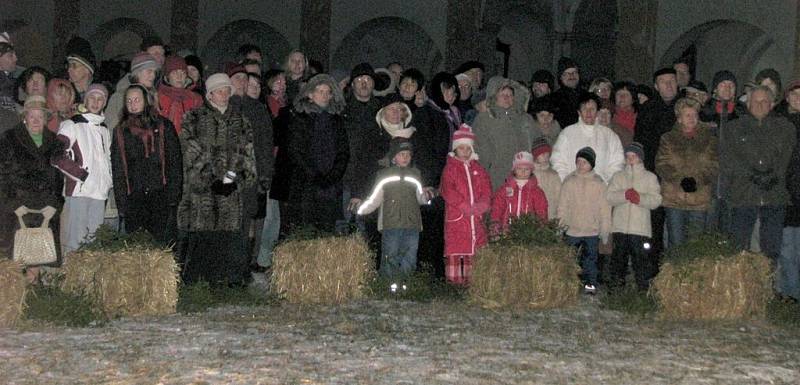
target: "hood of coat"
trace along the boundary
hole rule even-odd
[[[293,103],[295,111],[302,113],[307,113],[322,112],[323,109],[311,101],[309,96],[318,85],[325,84],[329,86],[332,92],[332,97],[328,105],[324,110],[328,112],[332,114],[341,114],[344,109],[346,104],[344,95],[342,91],[338,86],[336,81],[330,75],[324,74],[318,74],[311,78],[304,84]]]
[[[440,72],[434,76],[429,85],[428,94],[431,101],[442,110],[447,110],[451,107],[444,99],[443,93],[441,88],[443,84],[449,86],[455,87],[455,100],[459,101],[460,94],[457,81],[454,75],[446,72]]]
[[[510,110],[516,113],[523,113],[526,111],[530,98],[530,93],[526,87],[514,80],[499,76],[495,76],[490,78],[487,84],[486,91],[487,95],[486,98],[489,111],[495,116],[501,109],[495,105],[496,99],[496,95],[499,90],[509,85],[514,91],[514,102]]]

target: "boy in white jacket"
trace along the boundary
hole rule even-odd
[[[613,208],[612,222],[613,244],[613,252],[609,265],[609,286],[616,289],[624,287],[628,264],[628,258],[631,258],[637,288],[642,291],[646,290],[657,269],[657,261],[650,255],[651,243],[651,228],[650,211],[660,206],[662,199],[659,182],[655,174],[646,170],[643,165],[644,151],[641,143],[633,142],[625,148],[626,167],[612,177],[607,192],[607,200]]]

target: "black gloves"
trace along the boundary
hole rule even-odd
[[[236,182],[228,183],[224,183],[219,178],[212,183],[210,187],[213,194],[218,195],[228,196],[236,190],[237,186]]]
[[[680,184],[683,191],[688,193],[692,193],[697,191],[697,185],[696,180],[692,177],[686,177],[681,180]]]

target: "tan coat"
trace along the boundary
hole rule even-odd
[[[556,218],[562,183],[558,173],[550,168],[542,169],[537,165],[534,174],[537,180],[539,187],[544,191],[548,205],[548,218],[551,219]]]
[[[697,133],[694,138],[689,138],[682,134],[680,125],[676,124],[673,130],[662,136],[655,162],[655,172],[661,179],[661,187],[663,199],[662,206],[670,208],[700,211],[708,209],[718,171],[717,139],[704,123],[700,123]],[[692,176],[696,181],[697,191],[692,193],[685,192],[681,186],[681,179]]]
[[[562,225],[567,227],[566,235],[577,237],[599,236],[603,242],[607,242],[611,229],[611,208],[606,199],[606,186],[602,179],[594,171],[584,174],[580,174],[576,171],[567,176],[562,186],[558,205],[557,216],[560,220]]]
[[[650,212],[661,204],[662,198],[658,181],[656,175],[646,170],[643,163],[632,166],[628,166],[623,170],[615,174],[610,181],[606,195],[609,204],[613,207],[612,232],[637,235],[648,237],[652,236]],[[625,198],[625,191],[631,188],[635,189],[641,198],[639,204],[633,204]]]

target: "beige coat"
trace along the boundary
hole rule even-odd
[[[609,204],[613,207],[612,232],[637,235],[648,237],[652,236],[650,212],[661,204],[662,198],[660,191],[660,186],[656,175],[646,170],[643,163],[627,167],[613,176],[608,187],[606,195]],[[625,199],[625,191],[631,188],[635,189],[641,198],[639,204],[634,204]]]
[[[557,217],[558,202],[562,184],[558,173],[550,168],[541,168],[537,164],[534,173],[539,186],[544,191],[548,204],[548,218],[552,219]]]
[[[576,171],[567,176],[562,186],[558,205],[557,216],[560,220],[562,225],[567,227],[566,235],[577,237],[599,236],[604,243],[608,241],[611,229],[611,208],[606,199],[606,186],[602,179],[594,171],[584,174],[580,174]]]

